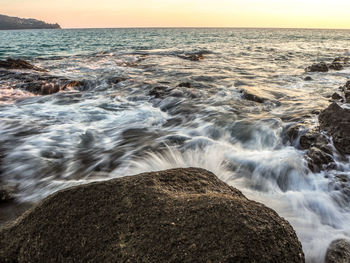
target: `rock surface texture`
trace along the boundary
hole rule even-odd
[[[326,254],[325,263],[349,263],[350,261],[350,240],[340,239],[332,242],[329,247]]]
[[[304,262],[304,254],[294,231],[288,222],[280,217],[272,210],[261,204],[247,199],[242,193],[219,180],[214,174],[202,169],[187,168],[148,173],[80,186],[61,191],[47,198],[9,227],[0,232],[0,262],[156,262]]]

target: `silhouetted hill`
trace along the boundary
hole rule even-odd
[[[0,30],[21,29],[59,29],[61,28],[59,24],[49,24],[39,20],[33,19],[24,19],[16,17],[12,17],[4,15],[0,15]]]

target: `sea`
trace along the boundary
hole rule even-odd
[[[350,199],[333,178],[340,173],[350,182],[350,156],[337,159],[337,169],[314,173],[308,168],[305,151],[301,149],[298,140],[289,141],[285,133],[291,125],[302,123],[306,131],[318,126],[318,113],[329,106],[332,94],[350,78],[350,68],[320,73],[305,73],[305,67],[321,61],[332,62],[335,57],[349,56],[350,30],[282,29],[224,28],[130,28],[125,29],[77,29],[0,31],[0,59],[20,58],[49,71],[45,74],[83,82],[83,88],[73,88],[50,95],[36,95],[22,88],[23,83],[15,78],[11,81],[0,79],[0,160],[1,180],[17,185],[17,199],[21,202],[37,202],[54,192],[71,186],[141,173],[179,167],[201,167],[213,172],[222,180],[241,191],[250,199],[261,202],[289,221],[294,228],[303,246],[307,262],[322,262],[329,244],[336,239],[350,237],[350,204],[338,201]],[[263,102],[248,101],[243,95],[244,90],[264,98]],[[19,74],[26,70],[13,70]],[[312,81],[304,81],[308,75]]]

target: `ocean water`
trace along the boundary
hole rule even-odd
[[[333,176],[340,174],[350,179],[350,158],[339,159],[336,170],[314,174],[308,169],[304,151],[298,149],[298,142],[292,143],[285,139],[285,131],[290,125],[302,122],[307,129],[317,126],[317,112],[327,107],[334,91],[349,79],[350,68],[324,73],[305,73],[304,68],[318,61],[331,61],[336,57],[349,55],[350,31],[339,30],[255,29],[86,29],[81,30],[50,30],[0,31],[0,58],[22,58],[49,71],[50,75],[84,81],[84,89],[74,89],[47,96],[37,96],[20,88],[23,83],[0,79],[0,160],[1,179],[18,186],[18,200],[36,202],[55,191],[78,184],[176,167],[202,167],[214,172],[219,178],[239,189],[249,198],[261,202],[274,209],[292,224],[302,244],[308,262],[322,262],[329,243],[338,238],[350,237],[350,212],[349,199],[337,186]],[[242,88],[268,99],[263,104],[245,100],[242,95]],[[194,54],[202,54],[204,58],[197,61],[187,59]],[[152,96],[152,89],[165,90],[159,97]],[[192,87],[177,87],[181,83],[191,82]],[[304,81],[305,76],[311,76],[313,81]],[[124,78],[118,83],[112,80],[116,78]]]

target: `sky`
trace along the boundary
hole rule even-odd
[[[0,0],[0,14],[29,18],[34,18],[53,23],[58,23],[64,28],[150,27],[266,27],[289,28],[337,28],[350,29],[350,0]]]

